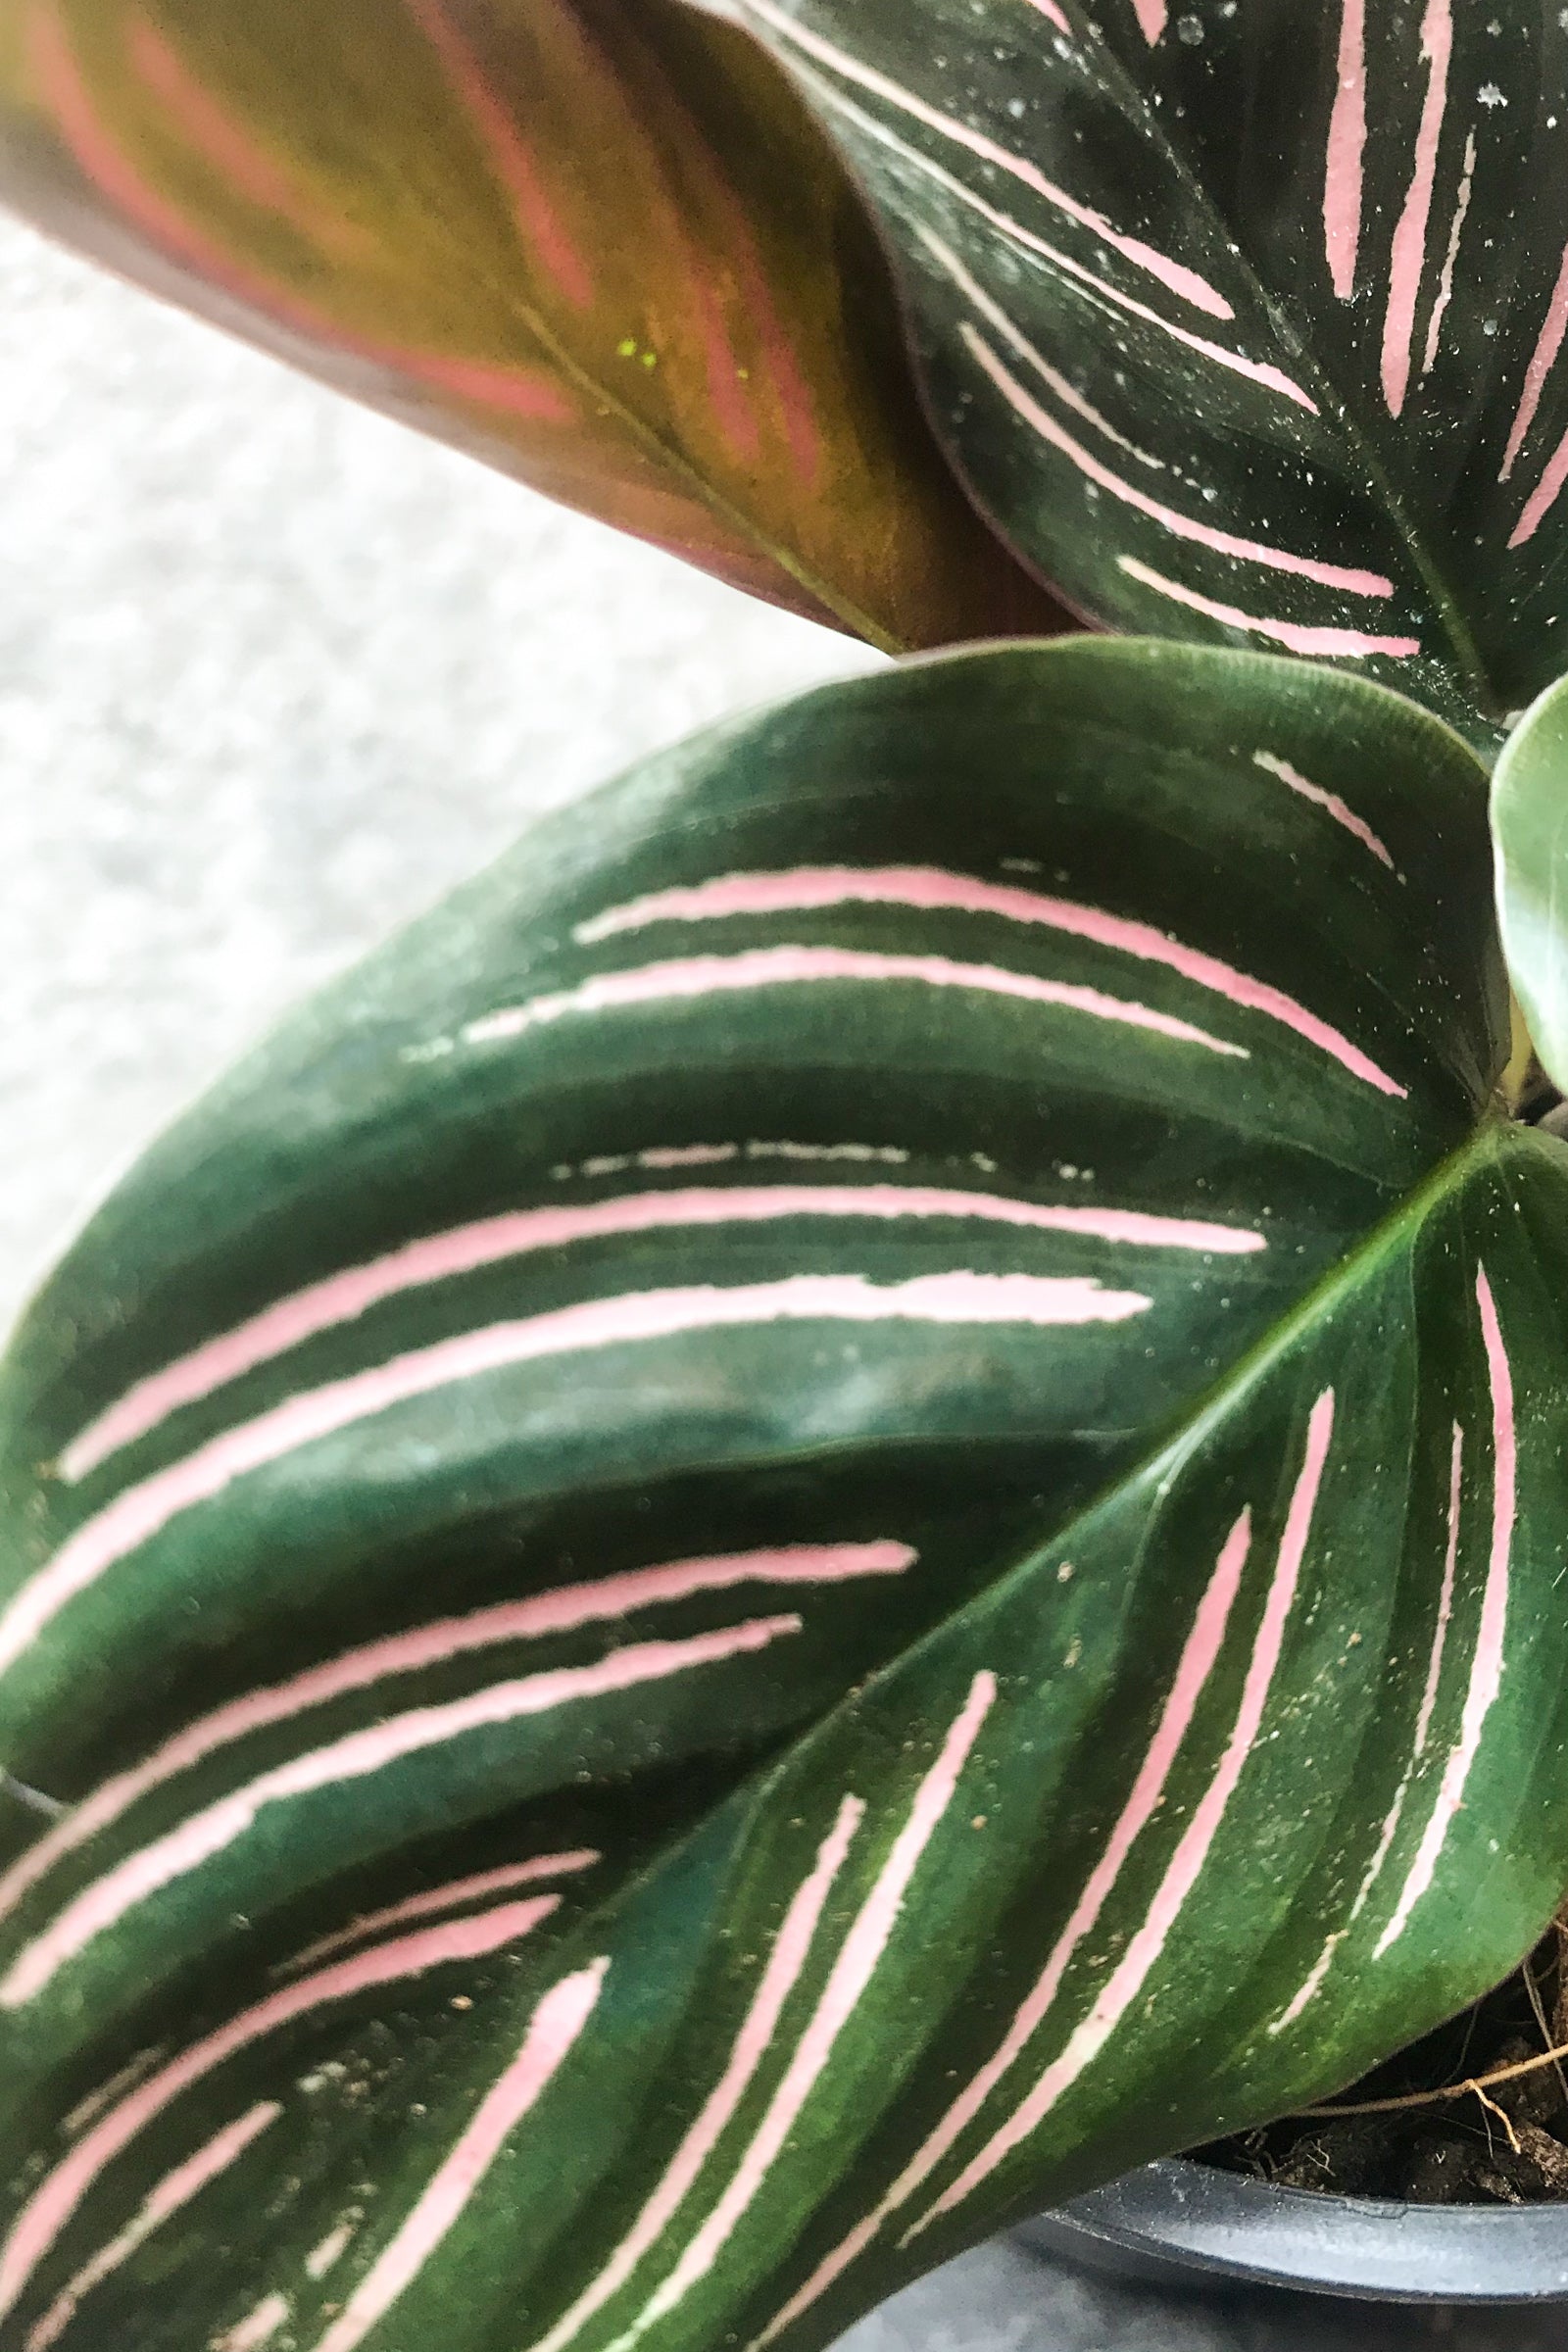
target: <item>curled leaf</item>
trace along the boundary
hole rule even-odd
[[[666,0],[542,0],[522,11],[495,0],[362,0],[306,16],[286,1],[23,0],[0,27],[0,175],[11,199],[86,249],[354,393],[742,587],[890,647],[1066,625],[1065,616],[992,538],[956,486],[919,412],[883,262],[843,170],[779,73],[737,28]]]

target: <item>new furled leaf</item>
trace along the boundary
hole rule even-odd
[[[1153,2155],[1324,2095],[1507,1972],[1562,1893],[1568,1604],[1562,1593],[1565,1151],[1494,1110],[1505,1003],[1484,870],[1485,777],[1443,725],[1367,684],[1264,657],[1087,640],[954,657],[828,689],[701,737],[565,814],[301,1013],[171,1134],[117,1190],[23,1322],[0,1379],[0,1714],[6,1768],[64,1809],[11,1812],[0,1872],[0,2097],[15,2169],[0,2230],[0,2322],[23,2352],[144,2351],[617,2352],[820,2344],[884,2292],[1008,2218]]]
[[[1568,34],[1558,11],[1499,6],[1233,5],[1224,0],[745,0],[746,17],[791,69],[857,171],[897,253],[932,415],[963,475],[1009,542],[1101,622],[1354,662],[1487,736],[1568,661],[1561,579],[1568,535],[1568,370],[1560,357],[1568,312]]]
[[[1559,1087],[1568,1085],[1568,689],[1560,682],[1544,693],[1523,717],[1505,745],[1493,776],[1493,826],[1497,903],[1502,940],[1516,995],[1541,1061]]]
[[[956,487],[919,413],[884,264],[843,170],[783,77],[740,31],[669,0],[349,0],[305,16],[287,0],[20,0],[0,13],[0,188],[49,228],[337,385],[743,587],[893,648],[1064,625],[1065,617],[992,537]]]

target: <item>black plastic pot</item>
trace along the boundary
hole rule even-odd
[[[1200,2287],[1220,2278],[1369,2300],[1471,2304],[1568,2301],[1568,2204],[1505,2207],[1414,2205],[1280,2188],[1201,2164],[1174,2160],[1153,2164],[1018,2228],[1023,2243],[1126,2278]]]

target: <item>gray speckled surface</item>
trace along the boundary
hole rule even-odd
[[[0,924],[7,1001],[0,1038],[0,1319],[8,1319],[27,1276],[123,1159],[282,1005],[507,844],[529,816],[729,709],[876,662],[862,647],[750,601],[333,396],[108,279],[0,220]]]
[[[6,1008],[0,1036],[0,1319],[122,1162],[285,1003],[499,849],[537,811],[727,709],[871,662],[862,649],[755,605],[328,396],[0,223],[0,923]],[[1446,2340],[1471,2352],[1568,2352],[1568,2315],[1393,2313],[1269,2296],[1174,2297],[1076,2273],[1001,2243],[975,2252],[894,2300],[846,2339],[856,2352],[1392,2352]]]

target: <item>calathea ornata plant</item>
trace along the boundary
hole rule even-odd
[[[1502,934],[1545,1063],[1568,1077],[1557,870],[1564,307],[1556,19],[1204,6],[746,0],[751,35],[666,0],[360,0],[307,17],[277,0],[3,0],[6,186],[91,250],[721,574],[898,648],[1024,629],[1034,637],[891,670],[717,730],[608,786],[309,1005],[142,1159],[30,1306],[0,1371],[0,2339],[7,2352],[632,2352],[822,2344],[879,2295],[1006,2220],[1141,2161],[1318,2100],[1486,1989],[1529,1948],[1568,1882],[1565,1149],[1510,1117],[1508,998],[1491,887],[1485,765],[1513,706],[1546,687],[1497,768]],[[1063,619],[1037,573],[1099,620],[1215,641],[1038,641]]]
[[[17,2345],[522,2347],[817,2343],[899,2281],[1030,2205],[1326,2093],[1507,1972],[1560,1896],[1568,1833],[1568,1612],[1561,1594],[1568,1152],[1496,1108],[1506,1000],[1488,892],[1485,772],[1442,724],[1376,687],[1263,656],[1082,640],[963,654],[826,690],[699,739],[569,811],[301,1013],[170,1135],[115,1194],[23,1321],[4,1375],[6,1582],[0,1674],[10,1769],[71,1807],[14,1837],[0,1890],[0,2081],[15,2174],[0,2295]]]

